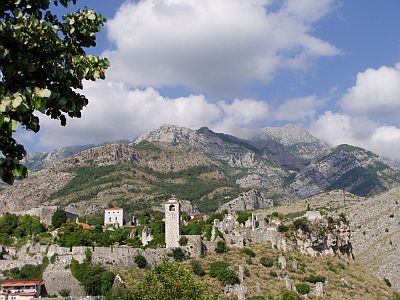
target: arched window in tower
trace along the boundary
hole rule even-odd
[[[175,211],[175,206],[174,205],[170,205],[169,207],[169,211]]]

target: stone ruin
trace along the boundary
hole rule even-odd
[[[321,254],[326,255],[339,255],[353,259],[351,240],[351,231],[348,223],[342,220],[332,221],[332,218],[322,217],[318,212],[314,212],[306,214],[309,223],[314,229],[309,231],[304,231],[300,228],[292,233],[292,237],[278,231],[278,226],[285,223],[279,220],[268,219],[265,213],[261,212],[253,212],[250,219],[243,224],[238,224],[236,212],[228,212],[222,221],[215,219],[212,232],[212,240],[217,239],[216,232],[220,232],[224,241],[229,245],[243,247],[251,243],[262,243],[269,242],[278,249],[284,251],[292,251],[296,250],[307,255],[316,256]]]

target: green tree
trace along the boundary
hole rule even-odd
[[[221,240],[220,239],[217,243],[215,250],[215,252],[221,254],[227,252],[227,249],[225,241]]]
[[[61,209],[57,209],[54,213],[52,217],[52,225],[56,228],[58,228],[63,224],[67,222],[67,216],[65,211]]]
[[[93,246],[93,237],[90,231],[82,229],[82,227],[75,223],[66,223],[62,225],[58,231],[58,235],[57,242],[60,246],[66,247],[81,246]]]
[[[95,295],[93,296],[102,295],[106,295],[110,292],[114,279],[115,275],[110,271],[106,271],[105,268],[99,265],[92,265],[89,259],[85,259],[84,262],[80,263],[74,259],[72,259],[70,267],[72,275],[82,284],[84,288],[87,295]]]
[[[210,267],[209,275],[214,278],[216,278],[222,282],[225,285],[238,283],[239,280],[235,272],[233,271],[228,263],[224,261],[216,261],[211,264]]]
[[[182,266],[177,263],[172,263],[164,260],[161,264],[157,265],[154,269],[147,271],[144,277],[133,289],[133,299],[138,300],[154,300],[158,299],[169,300],[184,300],[189,299],[198,300],[207,299],[207,297],[204,284],[201,283],[194,279],[192,273],[187,270]]]
[[[26,154],[24,147],[17,143],[13,135],[20,124],[27,130],[38,132],[40,128],[37,112],[43,113],[52,118],[60,120],[62,126],[66,126],[66,114],[70,117],[81,117],[81,111],[88,103],[88,99],[78,91],[83,88],[82,80],[89,80],[104,79],[104,72],[110,64],[107,59],[86,54],[85,50],[96,45],[96,33],[100,31],[102,25],[106,21],[104,17],[92,10],[85,8],[61,17],[57,15],[56,10],[51,11],[51,3],[68,7],[72,1],[74,5],[77,0],[1,0],[0,5],[0,71],[2,75],[0,81],[0,149],[4,156],[0,160],[0,175],[3,181],[12,184],[16,177],[27,177],[27,169],[19,162]]]
[[[146,258],[142,255],[139,254],[135,256],[134,259],[135,264],[140,268],[142,268],[142,269],[147,267],[147,262]]]

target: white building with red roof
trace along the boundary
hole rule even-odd
[[[104,225],[112,225],[116,227],[121,227],[127,223],[128,221],[128,216],[124,211],[122,208],[114,207],[115,208],[111,208],[105,209],[104,221]]]
[[[6,280],[1,283],[0,300],[25,300],[39,297],[41,293],[43,282],[42,280]]]

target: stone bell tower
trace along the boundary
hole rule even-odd
[[[165,204],[165,236],[166,248],[174,248],[179,247],[180,231],[180,204],[177,198],[171,197]]]

